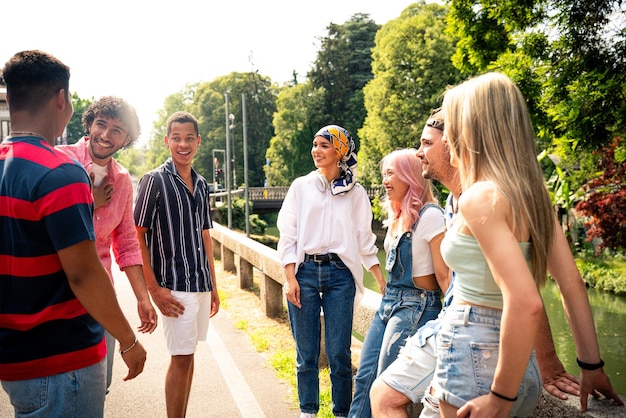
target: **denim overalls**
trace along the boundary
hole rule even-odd
[[[385,294],[368,330],[362,349],[360,363],[355,379],[355,392],[350,411],[349,417],[366,417],[371,416],[369,393],[372,384],[376,377],[396,359],[407,338],[415,333],[426,322],[437,317],[442,307],[440,290],[428,291],[415,286],[412,275],[412,239],[419,220],[410,229],[395,239],[387,255],[386,268],[388,275]],[[420,211],[420,216],[430,206],[442,209],[436,204],[427,204]]]

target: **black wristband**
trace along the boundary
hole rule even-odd
[[[497,392],[492,389],[490,389],[490,392],[495,396],[499,398],[510,402],[514,402],[518,399],[517,395],[513,398],[508,397],[501,394]]]
[[[583,362],[577,358],[576,361],[579,367],[584,370],[596,370],[602,368],[605,364],[603,360],[601,359],[599,363],[591,364],[593,363],[587,363]]]

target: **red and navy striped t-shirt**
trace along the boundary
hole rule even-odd
[[[87,312],[74,295],[56,252],[86,240],[95,240],[92,215],[93,203],[88,175],[82,166],[41,139],[33,137],[9,138],[0,144],[0,380],[22,380],[61,373],[90,366],[101,360],[106,352],[102,328]]]

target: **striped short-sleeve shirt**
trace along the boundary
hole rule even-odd
[[[204,292],[213,290],[208,258],[203,245],[202,231],[212,228],[209,199],[208,184],[202,176],[192,169],[192,177],[194,185],[193,195],[179,174],[170,158],[161,166],[143,176],[139,183],[134,213],[136,226],[148,228],[146,236],[151,259],[151,264],[159,285],[172,290],[188,292]]]
[[[92,200],[89,177],[83,167],[39,138],[31,137],[9,138],[0,144],[0,380],[23,380],[62,373],[90,366],[101,360],[106,352],[103,329],[88,313],[73,293],[57,252],[81,242],[94,239]]]

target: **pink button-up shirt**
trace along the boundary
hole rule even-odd
[[[94,211],[94,224],[97,250],[101,260],[111,279],[113,282],[111,248],[115,257],[116,262],[122,271],[127,266],[139,265],[143,264],[141,252],[137,237],[133,214],[133,191],[132,182],[129,172],[112,157],[108,165],[108,182],[113,185],[114,193],[110,202]],[[82,164],[89,173],[93,162],[87,150],[88,137],[84,137],[75,144],[56,147],[62,150]]]

